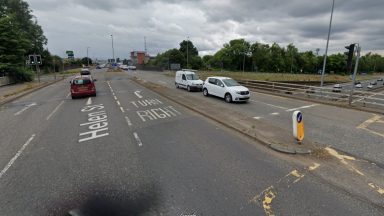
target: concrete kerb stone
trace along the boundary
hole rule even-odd
[[[205,117],[221,124],[228,128],[229,128],[242,134],[261,143],[262,144],[267,146],[273,150],[283,153],[292,154],[309,154],[313,151],[311,149],[307,149],[301,146],[290,146],[281,144],[274,142],[271,141],[263,137],[259,136],[252,135],[224,121],[219,118],[215,118],[215,117],[207,114],[196,107],[194,106],[189,106],[172,97],[169,96],[160,91],[156,90],[156,86],[155,88],[151,88],[151,90],[153,90],[160,95],[176,103]],[[157,84],[149,82],[145,82],[145,83],[140,80],[136,78],[131,79],[138,84],[148,88],[152,87],[153,86],[148,86],[151,84],[157,86]]]
[[[19,94],[12,96],[9,97],[4,99],[5,100],[0,101],[0,106],[4,106],[3,105],[13,101],[24,96],[25,96],[38,90],[61,81],[65,79],[64,75],[63,77],[57,80],[40,85],[27,90],[22,92]]]

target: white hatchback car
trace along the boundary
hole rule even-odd
[[[249,89],[241,85],[231,78],[225,77],[208,77],[204,83],[203,88],[203,92],[204,96],[214,95],[215,96],[220,97],[225,99],[225,101],[229,103],[233,101],[248,101],[250,97],[250,94]]]

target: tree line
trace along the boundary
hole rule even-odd
[[[288,44],[285,48],[276,43],[271,44],[265,44],[257,42],[252,44],[244,39],[235,39],[223,45],[223,47],[214,54],[201,57],[198,55],[198,51],[191,41],[181,41],[179,49],[171,49],[157,55],[155,59],[150,62],[150,64],[162,67],[167,70],[170,64],[180,64],[182,68],[186,68],[212,70],[248,71],[261,72],[292,73],[321,73],[324,57],[318,55],[319,50],[307,51],[301,52],[292,44]],[[364,72],[368,73],[375,72],[384,72],[384,57],[378,54],[368,53],[361,57],[359,64],[359,72]],[[346,64],[346,56],[344,53],[330,54],[327,58],[326,73],[331,72],[337,74],[348,74]]]

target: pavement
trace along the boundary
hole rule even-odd
[[[221,104],[234,111],[241,113],[246,119],[253,119],[255,123],[260,122],[275,126],[286,132],[290,132],[292,125],[292,113],[296,110],[300,110],[303,114],[305,125],[305,137],[304,142],[307,140],[321,147],[329,146],[358,158],[370,161],[384,168],[384,155],[381,153],[384,146],[383,140],[384,136],[384,116],[368,112],[328,105],[296,99],[267,94],[254,91],[251,94],[251,100],[245,104],[227,104],[222,100],[210,97],[205,99],[200,92],[189,93],[183,90],[177,90],[174,86],[174,78],[167,76],[160,72],[138,71],[131,71],[127,73],[138,78],[145,81],[152,82],[157,84],[177,91],[180,96],[188,98],[191,100],[201,100],[205,103],[214,101],[214,103]]]
[[[0,168],[0,215],[64,215],[69,211],[86,213],[90,215],[384,215],[384,205],[380,189],[384,187],[381,176],[366,182],[365,178],[374,174],[377,170],[364,170],[365,177],[349,170],[361,168],[350,164],[350,158],[333,152],[343,163],[331,158],[314,162],[312,158],[277,153],[254,140],[248,139],[217,123],[185,108],[130,80],[131,76],[125,73],[107,73],[103,70],[92,71],[96,79],[97,97],[70,100],[68,79],[39,90],[0,107]],[[343,185],[350,190],[341,188],[340,179],[344,179]],[[332,177],[336,180],[331,183],[326,180]]]

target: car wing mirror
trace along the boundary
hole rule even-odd
[[[224,85],[222,84],[219,86],[224,87]]]

